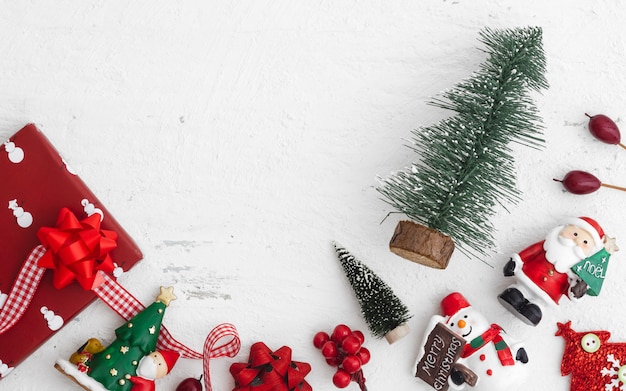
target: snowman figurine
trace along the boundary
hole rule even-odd
[[[525,350],[520,343],[510,340],[500,326],[496,324],[490,324],[484,316],[473,308],[462,294],[455,292],[445,297],[441,302],[442,316],[435,316],[431,322],[441,322],[452,331],[462,337],[467,342],[458,362],[471,370],[477,376],[476,385],[470,389],[485,391],[502,391],[523,380],[524,365],[529,361]],[[466,375],[459,371],[453,370],[449,379],[450,388],[454,390],[461,390],[467,387]]]

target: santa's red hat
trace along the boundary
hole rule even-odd
[[[573,225],[577,227],[582,228],[590,234],[594,240],[595,244],[595,249],[598,250],[603,247],[604,237],[605,235],[603,230],[599,224],[595,220],[588,217],[577,217],[575,218],[569,218],[564,222],[568,225]]]
[[[462,294],[458,292],[454,292],[445,297],[441,302],[441,308],[443,316],[449,317],[454,315],[462,309],[467,308],[471,306],[467,300]]]
[[[167,350],[160,350],[159,352],[163,357],[168,369],[167,372],[168,373],[172,370],[179,357],[180,356],[178,352],[171,351]]]

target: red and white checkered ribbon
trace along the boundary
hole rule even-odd
[[[183,358],[202,359],[205,385],[206,391],[211,391],[209,367],[209,359],[227,356],[232,357],[236,356],[239,351],[241,344],[235,325],[225,323],[217,326],[210,332],[205,341],[202,353],[196,352],[175,339],[164,325],[161,330],[157,343],[157,348],[163,350],[170,350],[178,352]],[[46,251],[44,245],[39,245],[32,250],[23,265],[4,305],[0,310],[0,334],[4,333],[18,322],[30,304],[46,269],[38,266],[38,261]],[[123,318],[127,321],[146,308],[136,298],[107,274],[100,272],[104,280],[102,284],[92,289],[96,295]],[[227,341],[215,347],[221,340]]]
[[[161,350],[172,350],[180,353],[181,357],[193,359],[203,359],[203,367],[205,390],[211,391],[209,364],[210,359],[227,356],[232,357],[236,356],[240,349],[241,343],[236,329],[234,325],[228,323],[224,323],[217,326],[210,332],[205,341],[202,354],[189,348],[175,339],[173,337],[166,327],[162,325],[157,344],[157,348]],[[136,298],[108,275],[103,273],[104,281],[101,285],[93,290],[96,295],[127,321],[145,308]],[[225,340],[225,342],[217,346],[218,342]]]
[[[40,257],[44,254],[46,250],[44,246],[40,245],[33,249],[25,261],[3,306],[0,312],[0,334],[4,333],[16,324],[25,312],[31,301],[37,289],[46,269],[38,267],[37,263]]]

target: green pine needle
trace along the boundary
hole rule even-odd
[[[530,94],[549,87],[545,78],[546,63],[542,45],[542,29],[537,27],[496,30],[487,28],[479,33],[488,58],[473,75],[442,94],[441,98],[429,102],[433,106],[454,111],[453,116],[438,123],[412,132],[414,145],[409,147],[421,155],[421,161],[385,179],[380,178],[381,184],[377,189],[384,197],[385,201],[410,218],[450,236],[464,254],[478,258],[486,256],[488,250],[494,247],[493,226],[489,219],[495,213],[494,208],[504,202],[517,203],[520,199],[520,191],[516,188],[514,159],[508,146],[511,141],[533,148],[543,147],[543,124]]]

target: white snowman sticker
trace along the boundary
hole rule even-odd
[[[62,161],[67,171],[72,175],[77,175],[76,171],[68,164],[64,158],[62,158]]]
[[[114,262],[114,269],[112,273],[115,278],[119,278],[124,272],[123,268],[118,265],[118,264]],[[0,307],[1,309],[1,305]]]
[[[3,293],[0,290],[0,310],[3,307],[8,297],[8,295]]]
[[[3,378],[7,376],[14,368],[12,367],[10,367],[1,360],[0,361],[0,378]]]
[[[100,209],[95,207],[95,205],[85,198],[81,200],[81,204],[83,207],[84,212],[89,216],[93,215],[94,214],[99,214],[100,216],[100,221],[102,221],[104,217],[104,212]]]
[[[55,314],[54,311],[50,310],[45,306],[42,306],[40,311],[43,315],[44,319],[47,323],[49,329],[53,331],[57,331],[63,326],[64,322],[61,316]]]
[[[31,226],[33,222],[33,218],[32,214],[26,211],[21,207],[17,204],[17,199],[9,200],[8,208],[11,209],[18,225],[23,228],[27,228]]]
[[[16,146],[14,142],[8,142],[4,143],[5,149],[8,155],[8,159],[13,163],[19,163],[23,160],[24,156],[24,152],[22,148]]]

